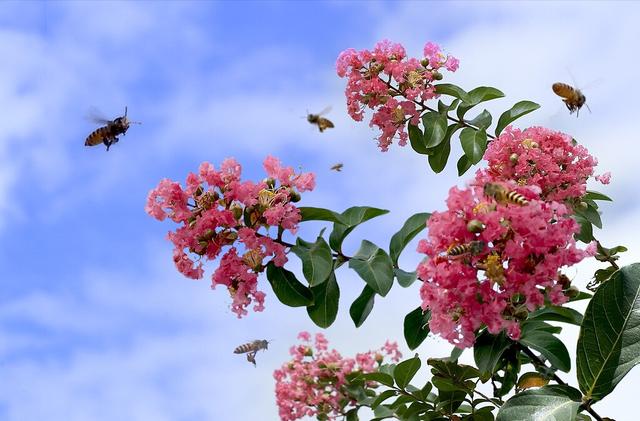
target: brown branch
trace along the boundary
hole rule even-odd
[[[538,368],[544,368],[546,372],[549,370],[545,363],[528,348],[520,343],[518,343],[519,348],[524,354],[528,356],[534,366]],[[591,408],[591,403],[594,402],[590,399],[581,404],[580,407],[588,412],[598,421],[602,421],[602,417],[598,414]],[[554,373],[553,374],[552,379],[557,383],[561,385],[569,385]]]

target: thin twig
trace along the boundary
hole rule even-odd
[[[534,366],[548,370],[547,365],[527,347],[519,343],[519,347],[529,358]],[[580,407],[588,412],[598,421],[602,421],[602,417],[594,411],[591,407],[592,400],[590,399],[581,404]],[[568,385],[563,380],[554,373],[552,377],[555,382],[561,385]]]

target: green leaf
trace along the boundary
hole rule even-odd
[[[421,307],[418,307],[406,315],[404,319],[404,336],[408,346],[412,350],[416,349],[427,337],[430,331],[428,323],[430,318],[430,311],[424,312]]]
[[[394,390],[385,390],[374,400],[371,406],[371,408],[375,410],[379,405],[387,399],[391,397],[396,395],[396,391]]]
[[[297,207],[300,211],[301,215],[301,221],[321,220],[326,221],[341,223],[343,223],[342,219],[340,214],[331,210],[323,208],[311,207]]]
[[[572,324],[578,326],[582,324],[583,317],[581,313],[571,308],[567,307],[549,305],[529,314],[528,320],[537,320],[554,321]]]
[[[451,103],[450,105],[447,105],[441,100],[438,101],[438,112],[442,114],[446,114],[447,113],[451,110],[456,108],[460,102],[460,100],[458,99],[454,99]]]
[[[350,315],[356,327],[360,327],[364,322],[370,313],[374,305],[375,297],[375,291],[366,284],[362,292],[356,299],[352,304],[349,310]]]
[[[350,410],[345,414],[346,416],[346,421],[359,421],[359,418],[357,414],[359,408],[354,408]]]
[[[421,154],[428,154],[429,152],[425,145],[424,139],[424,135],[418,126],[412,125],[410,122],[408,125],[408,133],[411,146],[415,151]]]
[[[395,415],[394,411],[383,405],[377,407],[374,411],[375,418],[374,418],[370,421],[376,421],[395,416]]]
[[[587,190],[585,195],[583,199],[593,200],[608,201],[612,201],[612,199],[604,194],[596,191]]]
[[[382,296],[386,296],[392,286],[394,274],[392,261],[385,251],[367,240],[363,240],[360,248],[356,254],[349,260],[349,267],[356,271],[365,282],[377,293]]]
[[[413,284],[417,280],[417,276],[416,272],[407,272],[403,270],[398,268],[394,268],[394,274],[398,282],[401,287],[406,288]]]
[[[488,379],[493,373],[505,350],[509,348],[514,343],[508,339],[504,333],[501,333],[497,335],[492,335],[485,329],[477,338],[473,348],[474,354],[474,359],[477,367],[480,371],[485,379]]]
[[[466,155],[462,155],[460,159],[458,160],[457,165],[458,175],[461,176],[469,169],[472,165],[467,156]]]
[[[404,389],[415,375],[421,366],[420,360],[417,356],[410,359],[404,361],[398,364],[394,369],[393,376],[398,387]]]
[[[599,213],[596,209],[588,205],[586,209],[576,209],[576,213],[582,216],[593,225],[601,229],[602,225],[601,218]]]
[[[592,224],[585,218],[580,215],[576,214],[572,216],[580,226],[580,232],[577,234],[575,234],[575,238],[580,241],[587,244],[594,240]]]
[[[392,376],[386,373],[378,372],[373,372],[367,373],[362,374],[357,378],[369,381],[375,381],[379,383],[387,386],[392,387],[394,383],[394,380]]]
[[[451,148],[450,139],[447,139],[437,147],[431,150],[432,152],[428,157],[428,161],[431,168],[436,174],[441,172],[445,168],[450,154]]]
[[[571,421],[575,419],[579,407],[581,403],[581,395],[579,391],[569,386],[563,385],[553,385],[542,387],[538,389],[525,391],[514,396],[505,402],[498,412],[496,421],[528,421],[532,420],[541,421]]]
[[[441,391],[438,396],[439,401],[437,407],[439,409],[443,411],[447,414],[453,414],[460,406],[466,396],[466,392],[456,391]],[[445,421],[450,418],[444,418]]]
[[[443,94],[451,96],[457,98],[466,103],[468,103],[470,99],[468,93],[461,88],[453,84],[442,83],[444,84],[433,85],[437,94]]]
[[[492,117],[490,113],[485,109],[478,115],[473,119],[468,122],[470,124],[476,127],[480,130],[485,130],[491,125],[492,121]]]
[[[340,293],[338,284],[334,273],[332,271],[326,282],[311,288],[314,295],[314,304],[307,307],[307,312],[312,321],[321,328],[328,328],[335,320],[337,315]]]
[[[460,139],[462,147],[471,164],[477,164],[482,158],[487,146],[487,137],[486,132],[477,130],[470,128],[464,128],[460,134]]]
[[[534,330],[529,332],[524,331],[520,339],[521,343],[538,351],[555,367],[560,370],[565,372],[569,372],[571,365],[571,360],[567,349],[563,342],[551,333],[541,330]]]
[[[267,277],[276,296],[283,304],[293,307],[306,306],[313,304],[313,294],[311,290],[298,281],[293,273],[284,268],[275,266],[271,261],[266,268]]]
[[[491,87],[482,86],[474,89],[468,92],[469,99],[469,103],[474,105],[491,100],[504,97],[505,96],[503,92],[495,88]]]
[[[343,223],[334,223],[332,231],[329,238],[329,243],[332,249],[338,252],[341,252],[342,243],[348,234],[360,224],[366,221],[389,212],[388,210],[363,206],[358,207],[353,207],[349,208],[342,213],[341,216]]]
[[[499,118],[495,132],[495,136],[499,136],[503,129],[511,123],[517,119],[541,107],[539,104],[529,101],[520,101],[513,106],[510,110],[504,112]]]
[[[578,295],[577,296],[570,299],[569,302],[579,301],[582,300],[587,299],[591,299],[593,295],[586,292],[580,291]]]
[[[315,243],[307,242],[297,237],[296,244],[290,250],[299,257],[302,262],[304,276],[312,287],[320,284],[326,281],[329,275],[333,270],[333,263],[331,251],[324,238],[319,235]]]
[[[598,401],[613,391],[616,386],[633,367],[640,362],[640,264],[636,263],[622,268],[598,289],[589,303],[584,318],[577,345],[577,375],[580,388],[587,397]]]
[[[429,213],[417,213],[408,218],[403,225],[402,228],[391,237],[389,248],[389,254],[394,266],[398,267],[398,260],[400,255],[404,249],[413,238],[423,230],[426,228],[426,223],[431,214]]]
[[[428,112],[421,118],[424,126],[424,146],[429,149],[437,146],[444,140],[447,130],[447,119],[444,115],[434,112]]]

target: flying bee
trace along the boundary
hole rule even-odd
[[[483,241],[472,241],[466,244],[456,245],[452,245],[448,248],[447,253],[448,256],[458,256],[469,253],[474,255],[480,253],[484,250],[485,244]]]
[[[586,98],[579,89],[573,87],[567,84],[563,83],[555,83],[552,85],[552,89],[555,94],[561,97],[563,101],[566,105],[572,115],[575,111],[577,116],[579,115],[579,111],[582,107],[586,105],[587,109],[591,112],[590,108],[586,103]]]
[[[267,350],[268,348],[269,341],[265,340],[254,340],[254,341],[247,343],[241,345],[235,348],[234,353],[238,354],[247,353],[247,360],[255,365],[256,365],[255,358],[256,353],[260,350]]]
[[[331,167],[330,166],[330,170],[334,170],[338,172],[341,172],[343,168],[343,163],[337,163]]]
[[[332,107],[327,107],[316,114],[308,113],[306,118],[309,123],[314,124],[318,126],[320,132],[323,132],[325,129],[334,127],[334,124],[328,119],[322,116],[330,111]]]
[[[125,135],[131,124],[140,124],[142,123],[130,121],[127,117],[127,108],[126,106],[124,116],[118,117],[113,120],[108,120],[100,118],[92,118],[97,122],[106,125],[93,131],[85,140],[85,146],[94,146],[103,143],[106,147],[108,152],[110,146],[119,141],[118,135]]]
[[[503,186],[497,183],[486,183],[484,186],[484,194],[495,199],[499,203],[503,204],[512,203],[521,206],[526,206],[529,202],[523,195],[518,193],[514,191],[509,190]]]

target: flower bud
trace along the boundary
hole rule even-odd
[[[427,58],[423,58],[420,63],[421,63],[422,66],[426,68],[429,64],[429,59]]]
[[[289,190],[289,200],[294,203],[295,203],[301,200],[301,195],[297,192],[291,188]]]
[[[522,294],[518,293],[511,295],[511,302],[517,305],[523,304],[526,300],[526,297]]]
[[[514,165],[518,163],[519,155],[515,153],[512,153],[509,158],[510,162]]]
[[[474,219],[470,221],[469,221],[467,225],[467,230],[470,232],[475,233],[479,233],[483,231],[484,231],[485,227],[483,223],[480,220]]]
[[[585,210],[588,208],[588,204],[586,202],[582,201],[581,201],[578,205],[579,208]]]
[[[435,71],[431,73],[434,80],[441,80],[443,79],[443,75],[439,72]]]
[[[233,203],[230,208],[231,212],[232,212],[235,219],[238,220],[242,217],[243,211],[243,210],[242,206],[237,203]]]
[[[264,179],[263,180],[263,181],[267,186],[269,189],[273,189],[275,186],[276,180],[273,178],[269,177]]]

